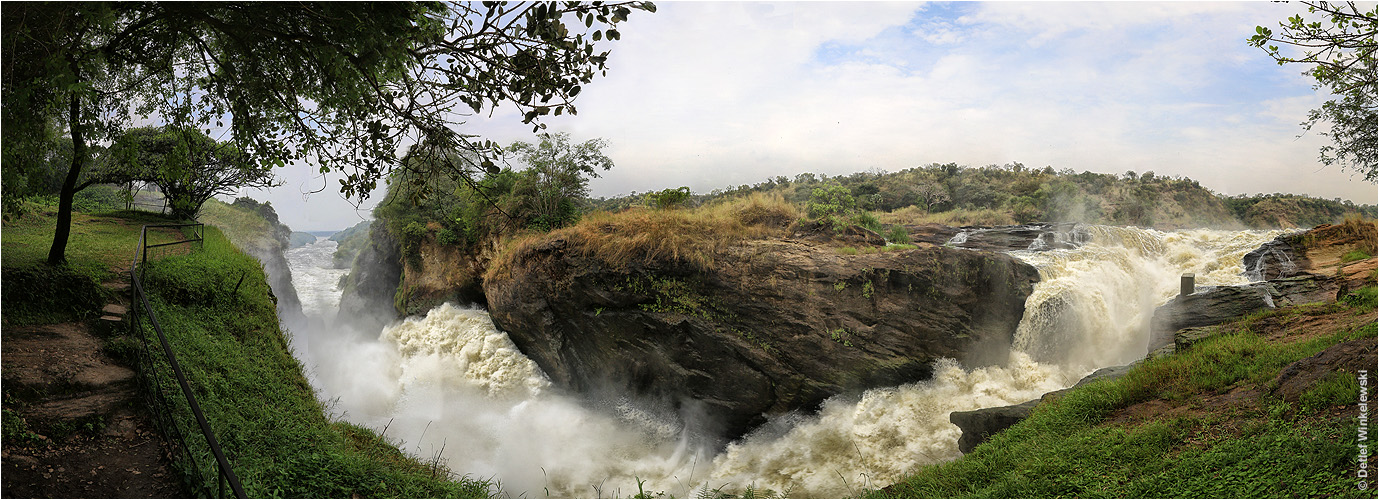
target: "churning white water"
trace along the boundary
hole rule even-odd
[[[817,415],[787,415],[776,418],[748,437],[711,456],[716,447],[693,441],[682,422],[694,416],[656,414],[623,402],[580,404],[553,390],[545,377],[478,308],[446,305],[375,332],[353,332],[348,324],[329,326],[338,303],[340,270],[328,269],[335,243],[324,240],[287,253],[306,314],[319,317],[315,323],[294,328],[293,344],[320,395],[340,418],[372,427],[419,457],[444,460],[451,470],[500,481],[504,495],[536,497],[630,496],[643,491],[684,498],[714,489],[739,492],[748,486],[794,497],[837,497],[891,484],[916,466],[958,458],[959,429],[947,421],[949,412],[1020,403],[1068,386],[1097,368],[1128,363],[1144,355],[1151,311],[1177,293],[1181,273],[1195,272],[1200,286],[1243,284],[1241,257],[1281,232],[1195,230],[1172,232],[1087,225],[1087,242],[1075,249],[1011,253],[1039,268],[1041,279],[1029,299],[1008,364],[967,370],[949,359],[938,363],[933,380],[868,391],[856,398],[828,400]]]

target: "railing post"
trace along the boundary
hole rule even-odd
[[[1185,273],[1181,276],[1180,287],[1180,295],[1189,295],[1195,292],[1195,273]]]

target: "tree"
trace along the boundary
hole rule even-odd
[[[646,197],[648,204],[662,210],[669,209],[679,206],[687,202],[691,196],[691,190],[686,186],[682,186],[678,188],[669,188],[653,193],[647,193]]]
[[[1316,81],[1315,89],[1325,89],[1337,98],[1330,99],[1319,108],[1311,110],[1302,125],[1307,131],[1320,122],[1330,122],[1331,130],[1322,134],[1332,139],[1332,144],[1322,147],[1319,160],[1326,165],[1335,165],[1363,174],[1367,181],[1379,183],[1379,159],[1376,155],[1377,136],[1376,93],[1376,28],[1379,24],[1379,5],[1363,11],[1353,2],[1338,4],[1327,2],[1304,2],[1310,14],[1321,14],[1323,21],[1307,21],[1300,13],[1279,24],[1280,31],[1276,34],[1271,28],[1258,26],[1249,43],[1264,50],[1280,65],[1295,63],[1311,66],[1304,74],[1312,76]],[[1290,45],[1301,49],[1303,53],[1299,58],[1282,54],[1279,44]]]
[[[157,185],[166,197],[174,217],[189,219],[194,218],[206,201],[218,194],[233,194],[243,187],[264,188],[275,187],[271,167],[251,161],[234,146],[216,141],[198,130],[142,127],[126,131],[112,149],[112,160],[95,168],[93,178],[103,182],[124,183],[134,181],[145,182]]]
[[[293,3],[102,3],[21,3],[3,9],[4,165],[45,146],[44,126],[62,122],[73,145],[72,161],[62,189],[50,263],[63,263],[71,216],[71,201],[91,157],[87,145],[115,139],[135,113],[178,129],[228,129],[231,143],[253,161],[267,166],[311,160],[324,171],[345,171],[341,192],[362,201],[386,174],[399,165],[398,152],[404,144],[426,142],[445,150],[471,150],[480,161],[451,170],[419,173],[467,178],[485,168],[495,169],[490,159],[502,150],[497,144],[458,132],[467,116],[508,103],[523,113],[523,122],[541,128],[540,117],[575,112],[572,102],[584,85],[606,70],[608,51],[596,51],[596,42],[621,38],[615,27],[635,9],[655,11],[651,3],[421,3],[409,2]]]
[[[918,201],[923,204],[925,213],[930,213],[934,206],[943,203],[951,201],[948,191],[944,185],[931,179],[925,179],[918,182],[911,188]]]
[[[514,195],[529,196],[532,216],[528,225],[541,229],[550,230],[569,225],[578,219],[580,211],[579,204],[587,197],[589,177],[598,177],[598,170],[610,170],[614,163],[602,151],[609,143],[603,139],[593,139],[573,145],[567,133],[542,133],[540,142],[536,145],[519,141],[512,144],[507,150],[528,167],[514,188]]]

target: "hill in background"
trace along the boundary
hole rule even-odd
[[[1220,195],[1189,178],[1157,176],[1152,171],[1117,175],[1088,172],[1074,173],[1071,169],[1029,168],[1019,163],[973,167],[936,163],[892,173],[875,171],[833,176],[803,173],[791,178],[779,176],[755,185],[743,185],[690,196],[689,204],[700,204],[754,192],[779,193],[791,202],[806,203],[815,189],[834,184],[848,188],[860,208],[876,212],[881,222],[889,224],[941,223],[952,226],[973,225],[1000,225],[1035,222],[1072,222],[1149,227],[1168,230],[1190,227],[1210,227],[1227,229],[1312,227],[1321,224],[1339,222],[1352,213],[1376,218],[1376,206],[1338,199],[1329,200],[1293,194]],[[612,211],[648,204],[649,194],[634,194],[592,201],[595,208]]]

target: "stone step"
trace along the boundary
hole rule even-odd
[[[130,387],[117,390],[83,393],[69,397],[49,399],[17,410],[29,423],[41,429],[48,430],[57,423],[87,420],[97,417],[109,417],[136,400],[134,389]]]
[[[126,306],[112,303],[113,304],[108,304],[103,307],[102,312],[106,315],[123,317],[128,313],[128,309]]]
[[[108,338],[126,333],[128,329],[127,325],[123,316],[109,315],[103,315],[94,322],[92,330],[96,335]]]

